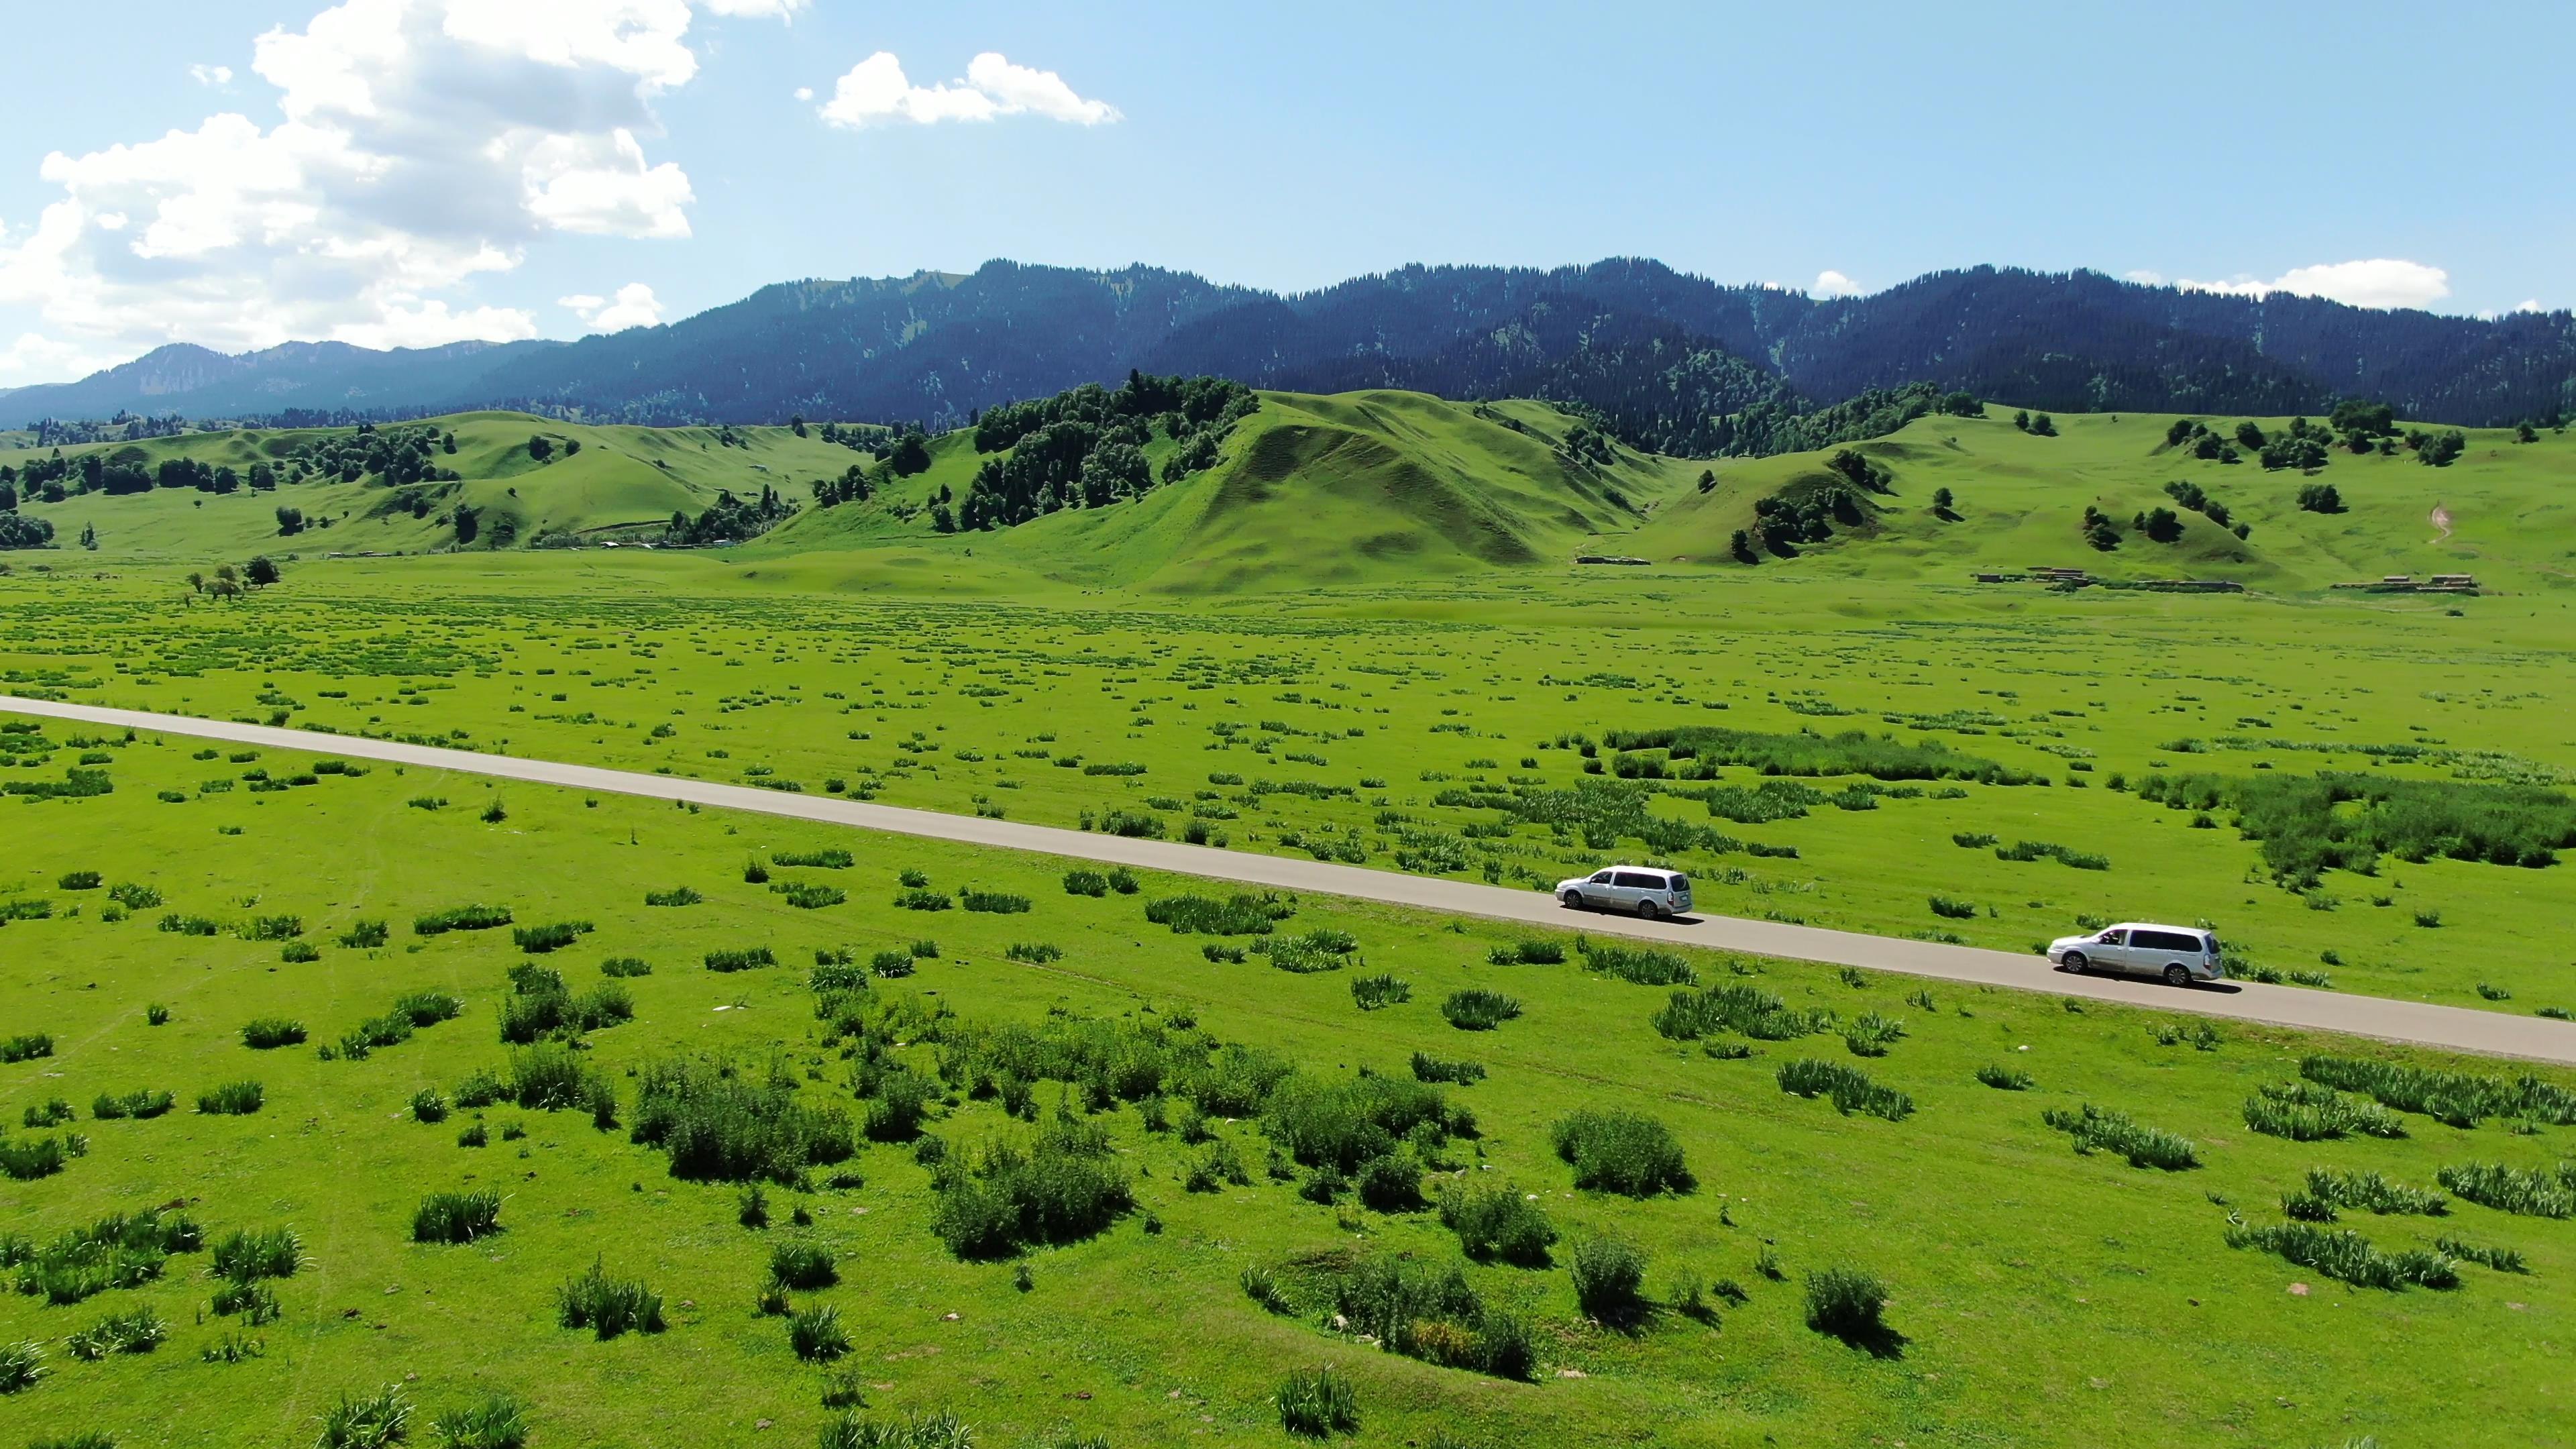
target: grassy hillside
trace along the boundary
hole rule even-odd
[[[72,551],[84,527],[96,528],[99,561],[237,559],[250,553],[419,552],[454,545],[453,512],[460,504],[477,511],[483,544],[504,530],[522,544],[553,532],[613,536],[619,529],[659,529],[675,511],[702,512],[725,490],[752,496],[770,484],[803,501],[817,477],[834,476],[866,455],[783,428],[673,429],[568,424],[511,412],[478,412],[388,426],[388,433],[424,428],[457,435],[457,452],[435,454],[434,465],[461,475],[461,481],[388,488],[380,479],[311,481],[262,492],[245,487],[224,495],[183,488],[22,504],[22,512],[53,522],[57,543]],[[349,437],[348,429],[231,431],[63,449],[66,458],[95,453],[152,470],[167,458],[183,457],[246,474],[254,464],[284,465],[324,439]],[[281,537],[276,509],[300,509],[311,523],[299,537]],[[0,465],[22,468],[52,451],[0,449]],[[540,434],[555,446],[550,461],[531,457],[528,442]],[[425,516],[413,513],[415,497],[427,504]]]
[[[2517,589],[2565,582],[2576,552],[2576,437],[2543,433],[2535,444],[2516,444],[2510,430],[2470,431],[2467,451],[2448,467],[2425,466],[2411,454],[2355,456],[2337,448],[2328,467],[2313,475],[2199,460],[2164,443],[2171,414],[2060,417],[2058,437],[2034,437],[1999,414],[1982,419],[1927,417],[1856,450],[1889,471],[1891,487],[1867,523],[1785,561],[1765,554],[1761,568],[1952,581],[1971,571],[2015,571],[2042,565],[2080,567],[2114,579],[2219,578],[2290,592],[2394,573],[2470,572]],[[1756,499],[1826,480],[1826,454],[1810,453],[1722,464],[1716,489],[1681,497],[1637,533],[1633,550],[1656,560],[1736,564],[1730,556],[1733,531],[1754,526]],[[2109,553],[2086,545],[2080,523],[2088,505],[2127,527],[2139,511],[2173,507],[2184,523],[2179,540],[2159,544],[2135,532]],[[2175,502],[2164,487],[2176,480],[2195,483],[2252,528],[2244,540]],[[2347,511],[2328,515],[2300,510],[2296,494],[2309,482],[2334,485]],[[1944,486],[1953,492],[1956,518],[1937,517],[1931,499]],[[2267,434],[2279,432],[2287,419],[2256,419]]]

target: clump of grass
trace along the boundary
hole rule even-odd
[[[1576,945],[1586,969],[1610,975],[1633,984],[1653,986],[1696,985],[1696,971],[1678,954],[1668,951],[1593,941],[1579,936]]]
[[[422,1088],[411,1098],[410,1109],[415,1120],[425,1124],[434,1124],[445,1120],[449,1113],[448,1102],[433,1088]]]
[[[1437,1058],[1417,1050],[1411,1056],[1411,1070],[1419,1082],[1470,1085],[1483,1080],[1487,1074],[1485,1067],[1477,1062],[1462,1060],[1453,1061]]]
[[[1045,964],[1061,959],[1064,953],[1062,949],[1050,943],[1014,943],[1005,950],[1006,959],[1031,964]]]
[[[1065,892],[1070,895],[1098,898],[1106,895],[1109,888],[1107,875],[1094,870],[1079,868],[1066,872],[1062,879],[1062,885]]]
[[[661,1296],[641,1280],[612,1280],[606,1275],[603,1262],[595,1259],[592,1269],[565,1282],[557,1291],[558,1323],[567,1329],[590,1329],[599,1340],[609,1340],[631,1331],[657,1334],[665,1328]]]
[[[2513,1274],[2529,1274],[2531,1270],[2519,1251],[2509,1248],[2474,1244],[2448,1236],[2435,1239],[2435,1247],[2437,1251],[2459,1260],[2477,1263],[2498,1272]]]
[[[301,1022],[281,1017],[262,1017],[248,1022],[239,1031],[244,1046],[257,1050],[267,1050],[285,1046],[302,1044],[307,1038],[307,1030]]]
[[[416,1209],[412,1229],[414,1242],[453,1244],[467,1243],[499,1231],[498,1219],[502,1206],[501,1194],[492,1188],[461,1191],[436,1191],[425,1197]]]
[[[1736,982],[1698,992],[1676,991],[1651,1020],[1660,1034],[1672,1040],[1698,1040],[1725,1030],[1760,1040],[1789,1041],[1832,1028],[1836,1022],[1834,1013],[1824,1010],[1804,1011],[1787,1008],[1779,997],[1746,983]]]
[[[1489,949],[1487,959],[1490,964],[1505,965],[1561,964],[1567,959],[1563,942],[1545,938],[1525,938],[1514,942],[1494,946]]]
[[[1931,912],[1940,918],[1963,920],[1974,919],[1978,914],[1978,908],[1975,903],[1938,895],[1928,897]]]
[[[0,1344],[0,1394],[13,1394],[29,1388],[47,1374],[42,1346],[37,1342],[31,1340]]]
[[[147,1005],[146,1016],[147,1025],[156,1027],[168,1024],[171,1019],[172,1013],[166,1005],[161,1003],[152,1003]]]
[[[387,1384],[373,1394],[354,1398],[344,1392],[339,1402],[319,1417],[322,1427],[315,1449],[386,1449],[407,1439],[413,1409],[398,1385]]]
[[[901,892],[893,899],[893,904],[899,908],[920,911],[936,912],[948,910],[952,904],[951,898],[946,894],[920,888],[912,888]]]
[[[2440,1168],[2435,1176],[2442,1187],[2461,1198],[2495,1210],[2520,1215],[2562,1219],[2576,1215],[2576,1165],[2561,1163],[2555,1172],[2519,1169],[2498,1163],[2471,1163]]]
[[[440,1449],[523,1449],[530,1432],[525,1412],[517,1400],[505,1393],[493,1393],[443,1413],[431,1425]]]
[[[1272,934],[1277,922],[1295,913],[1294,901],[1266,893],[1258,896],[1240,893],[1224,900],[1189,895],[1156,899],[1145,903],[1147,921],[1164,925],[1176,933],[1227,936]]]
[[[1680,1145],[1668,1128],[1655,1118],[1622,1110],[1584,1109],[1559,1120],[1551,1130],[1551,1140],[1559,1157],[1574,1167],[1575,1186],[1642,1198],[1666,1191],[1687,1191],[1693,1183]]]
[[[647,976],[652,973],[652,966],[642,959],[634,957],[612,957],[602,961],[600,968],[603,975],[613,978],[631,978]]]
[[[569,946],[594,929],[592,923],[584,920],[567,920],[515,928],[512,933],[514,944],[525,954],[546,954]]]
[[[1470,988],[1453,993],[1442,1002],[1441,1014],[1456,1029],[1478,1031],[1493,1030],[1505,1021],[1518,1017],[1522,1010],[1520,1002],[1505,994],[1481,988]]]
[[[787,1326],[790,1345],[800,1359],[809,1362],[829,1362],[846,1355],[852,1346],[846,1330],[841,1324],[836,1308],[827,1305],[800,1310],[789,1316]]]
[[[1410,983],[1391,974],[1380,973],[1351,979],[1350,990],[1356,1005],[1364,1012],[1410,1001]]]
[[[1029,897],[1010,893],[986,891],[969,888],[961,892],[960,903],[967,912],[994,914],[1018,914],[1027,912],[1033,907]]]
[[[2289,1216],[2314,1221],[2333,1221],[2336,1209],[2366,1210],[2375,1214],[2441,1215],[2447,1212],[2448,1198],[2441,1192],[2393,1183],[2376,1171],[2337,1172],[2313,1168],[2306,1174],[2304,1191],[2284,1197],[2284,1210]]]
[[[1294,1370],[1283,1379],[1274,1396],[1283,1429],[1295,1435],[1320,1439],[1336,1434],[1356,1434],[1360,1422],[1356,1396],[1348,1381],[1327,1364],[1311,1370]]]
[[[778,867],[798,868],[848,869],[854,867],[854,855],[846,849],[829,848],[807,851],[773,851],[770,862]]]
[[[772,892],[782,896],[792,907],[809,910],[827,908],[845,903],[848,898],[846,892],[836,887],[821,884],[798,882],[781,882],[771,886]]]
[[[1106,1132],[1098,1124],[1063,1117],[1041,1126],[1033,1143],[1025,1150],[1009,1142],[996,1143],[977,1154],[947,1154],[934,1169],[933,1229],[955,1256],[964,1259],[1004,1257],[1030,1244],[1077,1241],[1100,1233],[1134,1205],[1127,1172],[1117,1161]]]
[[[0,1138],[0,1174],[19,1181],[37,1180],[62,1171],[69,1160],[86,1152],[86,1139],[76,1134],[68,1134],[64,1137],[15,1140]]]
[[[2034,1080],[2028,1072],[1992,1065],[1979,1067],[1976,1073],[1977,1080],[1991,1088],[2010,1091],[2028,1091],[2034,1086]]]
[[[1443,1190],[1438,1204],[1442,1224],[1456,1233],[1465,1254],[1480,1261],[1497,1260],[1527,1267],[1545,1267],[1550,1261],[1549,1249],[1559,1237],[1544,1210],[1530,1196],[1508,1186],[1473,1188],[1454,1184]]]
[[[1891,1044],[1906,1034],[1903,1021],[1873,1011],[1862,1014],[1847,1025],[1844,1034],[1848,1049],[1855,1055],[1866,1057],[1884,1056]]]
[[[300,1238],[290,1227],[265,1230],[237,1229],[211,1246],[211,1267],[216,1276],[239,1283],[247,1283],[262,1279],[292,1277],[303,1264]]]
[[[702,903],[705,899],[702,893],[691,887],[684,885],[665,890],[648,890],[644,897],[644,904],[649,907],[684,907]]]
[[[1799,1060],[1782,1064],[1774,1076],[1782,1091],[1811,1099],[1826,1096],[1844,1116],[1857,1112],[1901,1122],[1915,1110],[1910,1094],[1879,1085],[1857,1068],[1838,1063]]]
[[[175,1104],[174,1094],[165,1090],[138,1089],[124,1094],[101,1093],[93,1100],[92,1115],[100,1120],[157,1118],[169,1112]]]
[[[264,1104],[264,1086],[256,1080],[242,1080],[223,1084],[199,1094],[196,1101],[197,1112],[210,1115],[247,1115],[258,1112]]]
[[[344,949],[374,949],[384,947],[389,939],[389,927],[386,922],[361,920],[353,923],[349,930],[336,939]]]
[[[413,929],[417,935],[434,936],[451,932],[488,930],[511,924],[513,917],[510,908],[468,904],[423,914],[414,918]]]
[[[1294,1311],[1273,1270],[1263,1265],[1255,1264],[1244,1269],[1238,1281],[1248,1297],[1266,1311],[1278,1315],[1288,1315]]]
[[[168,1324],[148,1307],[137,1308],[108,1316],[86,1329],[74,1332],[65,1338],[65,1347],[75,1358],[96,1363],[115,1353],[146,1353],[152,1351],[168,1338]]]
[[[1872,1274],[1848,1267],[1832,1267],[1807,1275],[1805,1298],[1805,1321],[1811,1329],[1851,1344],[1869,1344],[1883,1339],[1889,1334],[1883,1316],[1888,1294],[1885,1285]]]
[[[843,1112],[805,1105],[797,1099],[792,1081],[747,1079],[697,1061],[671,1060],[646,1066],[641,1074],[632,1140],[669,1153],[672,1175],[686,1180],[795,1183],[808,1168],[846,1161],[857,1148],[850,1124]]]
[[[1626,1330],[1643,1322],[1649,1309],[1641,1291],[1646,1271],[1646,1258],[1634,1245],[1614,1238],[1591,1238],[1576,1244],[1572,1255],[1571,1278],[1577,1306],[1585,1316],[1608,1327]]]
[[[2199,1167],[2195,1143],[2176,1134],[2144,1126],[2116,1110],[2099,1108],[2087,1103],[2074,1111],[2052,1108],[2043,1112],[2044,1123],[2072,1135],[2076,1151],[2085,1155],[2103,1149],[2124,1157],[2133,1167],[2152,1167],[2169,1171]]]
[[[2319,1085],[2366,1095],[2393,1109],[2430,1115],[2450,1126],[2472,1127],[2489,1117],[2519,1117],[2560,1125],[2576,1125],[2576,1092],[2527,1074],[2512,1080],[2410,1067],[2382,1061],[2317,1055],[2301,1059],[2301,1077]]]
[[[777,964],[773,951],[766,946],[749,948],[733,948],[713,950],[705,953],[703,959],[706,969],[722,973],[729,973],[771,967]]]
[[[2251,1130],[2296,1141],[2336,1140],[2353,1134],[2395,1139],[2406,1135],[2402,1119],[2377,1103],[2356,1100],[2314,1082],[2266,1083],[2242,1107],[2243,1119]]]
[[[469,1123],[460,1130],[457,1137],[457,1146],[465,1148],[480,1148],[488,1145],[489,1135],[487,1126],[478,1120]]]
[[[874,953],[871,958],[869,969],[876,977],[898,979],[912,975],[914,971],[915,953],[905,950],[888,950]]]
[[[944,1412],[907,1417],[900,1421],[869,1420],[848,1412],[824,1425],[820,1435],[820,1449],[971,1449],[974,1441],[968,1426],[952,1414]],[[1106,1440],[1093,1439],[1044,1444],[1039,1449],[1106,1449]]]
[[[783,1242],[773,1246],[770,1259],[770,1280],[784,1287],[804,1291],[827,1287],[838,1281],[835,1257],[827,1248],[813,1243]]]
[[[2460,1280],[2451,1258],[2438,1251],[2417,1248],[2382,1254],[2359,1233],[2346,1229],[2330,1229],[2306,1222],[2294,1221],[2275,1225],[2229,1227],[2224,1238],[2232,1248],[2252,1247],[2273,1253],[2290,1262],[2355,1286],[2395,1291],[2411,1284],[2437,1289],[2457,1288]]]

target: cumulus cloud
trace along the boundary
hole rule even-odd
[[[1836,270],[1827,269],[1819,274],[1811,290],[1812,295],[1823,298],[1839,298],[1859,295],[1865,290],[1850,277]]]
[[[1122,114],[1107,102],[1080,97],[1057,73],[1020,66],[991,51],[975,56],[965,78],[922,88],[911,83],[894,54],[878,51],[838,79],[832,97],[818,108],[818,114],[831,125],[849,128],[896,122],[934,124],[945,121],[984,121],[1024,114],[1085,126],[1116,122]]]
[[[568,296],[558,299],[558,305],[575,312],[595,333],[613,333],[636,327],[659,325],[664,308],[648,284],[632,283],[618,289],[613,300],[585,294]]]
[[[2179,280],[2176,285],[2185,289],[2261,298],[2275,291],[2324,298],[2360,308],[2423,308],[2451,295],[2446,270],[2409,260],[2380,258],[2298,267],[2269,282],[2244,276],[2224,281]]]
[[[2123,279],[2137,284],[2151,287],[2163,285],[2165,280],[2162,274],[2150,269],[2136,269],[2122,273]]]
[[[194,64],[189,67],[189,75],[200,84],[211,87],[224,87],[232,81],[234,73],[229,66]]]
[[[45,158],[38,173],[60,193],[29,225],[0,233],[0,304],[27,307],[43,324],[0,364],[41,371],[47,358],[125,355],[177,339],[233,350],[316,336],[380,346],[535,336],[534,316],[457,295],[476,278],[517,268],[530,248],[557,234],[674,239],[690,235],[691,181],[676,164],[651,158],[647,143],[661,133],[654,102],[696,77],[699,58],[688,42],[693,6],[722,15],[790,18],[805,0],[341,0],[298,29],[279,27],[255,39],[251,69],[284,119],[270,127],[228,110],[154,138]],[[623,294],[601,314],[629,325],[659,317],[648,290],[639,306]],[[198,79],[220,85],[230,72],[201,66]]]

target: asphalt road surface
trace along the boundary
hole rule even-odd
[[[471,774],[592,792],[624,794],[1201,877],[1240,885],[1337,896],[1462,915],[1891,972],[1965,984],[2005,987],[2170,1011],[2352,1034],[2435,1048],[2576,1064],[2576,1023],[2317,990],[2230,982],[2175,988],[2155,982],[2062,974],[2035,956],[1715,915],[1650,921],[1564,909],[1550,894],[1328,863],[1121,837],[595,767],[290,729],[1,696],[0,711]]]

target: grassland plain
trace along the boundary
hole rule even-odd
[[[2212,919],[2248,969],[2348,989],[2511,1011],[2576,1008],[2576,974],[2556,925],[2576,902],[2569,869],[2387,853],[2314,872],[2288,871],[2229,802],[2177,810],[2141,797],[2145,782],[2200,773],[2237,783],[2340,773],[2372,781],[2556,791],[2576,757],[2565,726],[2567,606],[2548,592],[2473,599],[2200,597],[1877,583],[1782,569],[1677,577],[1637,570],[1531,569],[1474,580],[1177,602],[1054,589],[977,600],[947,591],[972,559],[901,581],[867,554],[648,556],[587,551],[316,563],[238,607],[189,601],[152,565],[0,578],[0,686],[92,702],[386,735],[1054,824],[1126,829],[1537,887],[1612,855],[1655,856],[1691,869],[1705,909],[2020,950],[2093,919]],[[1855,729],[1949,752],[1875,764],[1839,748],[1777,777],[1767,752]],[[1704,726],[1742,732],[1733,756],[1605,747],[1615,734]],[[20,751],[24,781],[58,778],[70,757]]]
[[[1362,1443],[1975,1443],[2567,1442],[2568,1222],[2451,1200],[2440,1215],[2342,1212],[2387,1264],[2436,1240],[2519,1254],[2526,1276],[2459,1261],[2457,1288],[2359,1288],[2238,1241],[2314,1208],[2313,1168],[2425,1188],[2469,1163],[2501,1163],[2545,1191],[2569,1127],[2401,1115],[2403,1136],[2298,1142],[2246,1130],[2246,1103],[2294,1087],[2313,1052],[2494,1075],[2511,1070],[2257,1029],[2193,1041],[2194,1022],[2000,992],[1914,994],[1915,982],[1691,952],[1699,983],[1769,993],[1789,1023],[1715,1009],[1677,1038],[1654,1026],[1671,993],[1591,969],[1565,932],[1526,952],[1521,934],[1391,910],[1299,900],[1269,938],[1176,933],[1146,918],[1182,881],[1072,895],[1056,861],[908,842],[414,772],[332,770],[326,749],[199,761],[189,740],[60,740],[103,761],[112,793],[10,806],[9,916],[0,933],[0,1018],[51,1048],[0,1067],[7,1143],[81,1134],[87,1150],[0,1193],[0,1231],[36,1249],[108,1214],[179,1202],[211,1246],[239,1230],[297,1235],[256,1327],[215,1311],[208,1253],[178,1251],[159,1275],[66,1305],[0,1294],[0,1344],[39,1342],[48,1374],[0,1401],[0,1431],[15,1441],[104,1430],[128,1444],[300,1443],[338,1397],[394,1382],[431,1417],[494,1390],[524,1402],[539,1442],[666,1445],[806,1440],[836,1386],[881,1416],[954,1409],[990,1444],[1070,1430],[1126,1443],[1282,1443],[1271,1395],[1289,1372],[1328,1362],[1357,1389]],[[1264,1166],[1297,1088],[1197,1121],[1183,1079],[1159,1099],[1042,1077],[1021,1087],[1030,1116],[1101,1129],[1134,1200],[1101,1231],[987,1260],[958,1258],[934,1235],[943,1199],[921,1148],[882,1142],[767,1184],[767,1228],[744,1227],[744,1186],[631,1140],[660,1061],[717,1060],[803,1109],[861,1118],[956,1057],[923,1125],[961,1161],[992,1137],[1026,1138],[1010,1077],[983,1096],[979,1027],[1070,1033],[1082,1019],[1259,1047],[1322,1084],[1409,1078],[1412,1053],[1487,1069],[1444,1095],[1474,1113],[1474,1134],[1415,1136],[1433,1198],[1451,1180],[1532,1194],[1559,1237],[1544,1266],[1464,1263],[1469,1291],[1528,1328],[1527,1379],[1434,1366],[1448,1337],[1414,1325],[1408,1358],[1331,1328],[1330,1279],[1384,1253],[1436,1268],[1460,1257],[1438,1214],[1308,1201],[1322,1169]],[[622,987],[630,1016],[599,1010],[572,1060],[608,1084],[618,1118],[457,1102],[465,1082],[528,1060],[500,1037],[552,988],[518,966],[558,971],[576,997]],[[1551,1134],[1581,1111],[1646,1114],[1670,1129],[1693,1183],[1640,1199],[1576,1187]],[[559,1327],[555,1289],[598,1263],[661,1294],[666,1330],[611,1339]],[[789,1290],[791,1309],[836,1308],[849,1353],[807,1365],[761,1297],[782,1243],[828,1249],[838,1283]],[[1885,1332],[1810,1330],[1803,1285],[1837,1267],[1886,1282]],[[1642,1297],[1601,1327],[1577,1309],[1574,1270],[1604,1238],[1643,1253]],[[500,1190],[499,1231],[464,1244],[415,1243],[415,1209],[433,1192]],[[2101,1135],[2089,1105],[2189,1139],[2197,1168],[2130,1167],[2123,1152],[2174,1161],[2172,1144],[2112,1127],[2108,1149],[2078,1154],[2050,1116]],[[463,1008],[348,1060],[320,1054],[406,996]],[[139,1306],[168,1326],[155,1351],[80,1358],[65,1338]],[[1774,1082],[1801,1060],[1866,1074],[1849,1115]],[[1453,1029],[1440,1004],[1475,988],[1508,994],[1520,1012],[1491,1032]],[[906,889],[1025,899],[1025,911],[899,909]],[[254,1115],[189,1112],[201,1092],[248,1078],[264,1088]],[[181,1103],[167,1115],[93,1120],[92,1099],[160,1091]],[[818,998],[804,968],[818,948],[877,970]],[[469,903],[509,910],[508,926],[422,933]],[[254,1051],[243,1028],[262,1018],[304,1027],[305,1043]],[[1351,980],[1393,975],[1409,998],[1362,1012]],[[779,966],[719,973],[704,961],[762,947]],[[1245,1269],[1270,1268],[1277,1312],[1246,1295]],[[449,1115],[418,1121],[424,1089]]]

